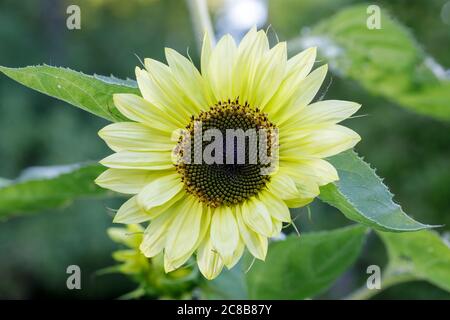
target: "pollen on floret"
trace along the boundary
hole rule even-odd
[[[192,194],[209,206],[216,207],[223,205],[231,206],[239,204],[256,195],[263,189],[270,180],[270,175],[261,174],[261,169],[268,166],[263,163],[252,154],[246,143],[245,152],[245,164],[234,163],[228,165],[224,159],[222,164],[194,163],[194,146],[195,142],[194,133],[197,124],[201,123],[202,134],[210,129],[217,129],[225,135],[227,129],[242,129],[243,131],[264,129],[271,134],[276,128],[269,120],[266,114],[256,108],[251,107],[247,102],[241,103],[237,97],[235,100],[220,101],[210,108],[196,116],[192,116],[189,123],[186,127],[186,134],[190,136],[189,146],[183,145],[184,140],[180,138],[177,152],[179,157],[191,156],[189,163],[181,161],[176,164],[176,168],[188,193]],[[267,152],[270,153],[272,144],[269,133],[267,141]],[[209,142],[202,141],[202,150]],[[224,143],[224,158],[226,148]],[[183,154],[187,151],[190,155]]]

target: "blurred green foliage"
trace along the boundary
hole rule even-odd
[[[69,205],[74,199],[84,197],[91,197],[113,195],[113,193],[101,188],[94,183],[95,178],[106,169],[97,163],[85,163],[83,164],[78,164],[62,166],[34,167],[26,169],[17,179],[5,182],[0,189],[0,219],[5,221],[10,217],[20,213],[33,213],[40,210],[63,207]]]
[[[444,120],[450,121],[450,107],[447,103],[450,99],[450,81],[443,68],[435,62],[433,58],[427,55],[417,42],[409,30],[393,18],[389,11],[385,10],[371,11],[373,7],[368,9],[367,5],[362,4],[342,9],[331,17],[320,22],[309,32],[302,32],[303,42],[317,42],[319,53],[325,57],[334,71],[343,77],[352,79],[356,81],[369,92],[384,97],[416,112]],[[369,29],[367,25],[370,21],[379,19],[379,29]]]
[[[164,272],[164,254],[162,253],[150,259],[144,256],[139,247],[142,241],[145,228],[139,225],[128,225],[123,228],[114,227],[107,230],[109,237],[115,242],[121,245],[121,249],[113,252],[113,258],[118,264],[102,270],[99,273],[105,275],[116,272],[121,273],[128,276],[136,282],[138,286],[135,290],[120,297],[123,299],[139,298],[180,299],[191,299],[193,290],[200,279],[200,273],[194,261],[190,261],[183,267],[168,273]]]
[[[359,225],[349,227],[299,236],[293,234],[284,241],[277,241],[271,244],[265,262],[257,261],[253,267],[248,273],[247,278],[249,297],[255,299],[304,299],[313,297],[325,290],[349,267],[354,263],[358,256],[365,240],[366,227]],[[271,264],[270,268],[265,268],[265,263]]]
[[[115,75],[120,78],[134,78],[134,66],[141,64],[135,55],[163,60],[164,45],[184,53],[190,47],[189,54],[196,62],[195,41],[184,0],[150,0],[146,1],[94,0],[65,1],[53,0],[3,0],[0,4],[0,65],[15,67],[45,63],[50,65],[65,66],[91,74]],[[0,225],[0,272],[0,298],[74,297],[79,298],[114,298],[133,289],[135,284],[120,276],[97,277],[96,271],[112,264],[111,253],[116,247],[108,238],[105,231],[112,223],[108,208],[117,208],[121,200],[104,201],[80,200],[65,209],[47,211],[38,215],[16,218]],[[395,199],[410,216],[425,223],[446,225],[439,231],[450,230],[450,170],[450,125],[406,110],[382,98],[370,95],[353,81],[329,76],[330,89],[323,88],[321,93],[330,99],[347,99],[363,103],[363,118],[348,120],[346,124],[359,132],[363,139],[357,149],[377,170],[395,195]],[[109,152],[97,136],[97,131],[108,122],[66,104],[25,88],[2,76],[0,82],[0,177],[13,180],[26,167],[40,165],[60,165],[99,159]],[[441,18],[441,8],[446,1],[427,1],[385,0],[376,2],[388,10],[409,29],[426,51],[445,67],[450,67],[450,28]],[[269,4],[269,20],[281,41],[299,36],[303,28],[311,27],[347,5],[362,2],[354,0],[271,0]],[[386,254],[380,241],[371,236],[358,262],[322,298],[341,297],[365,281],[367,265],[386,261]],[[297,211],[296,223],[302,232],[336,228],[349,223],[337,210],[315,201],[311,207],[312,216],[308,219],[305,208]],[[389,289],[378,298],[450,298],[449,294],[429,284],[414,282]],[[71,264],[80,265],[83,274],[82,291],[69,291],[66,287],[66,267]],[[82,14],[82,29],[71,31],[65,27],[66,9],[69,4],[79,4]]]
[[[385,99],[370,95],[355,82],[339,77],[335,74],[328,77],[329,88],[322,90],[327,99],[346,99],[362,103],[360,114],[366,115],[362,118],[346,121],[345,125],[353,128],[362,136],[362,140],[355,149],[377,170],[377,174],[385,178],[384,182],[394,194],[394,200],[402,205],[403,210],[416,219],[425,223],[445,225],[438,230],[442,233],[449,230],[450,216],[450,190],[448,186],[450,182],[450,124],[408,111]],[[380,5],[383,9],[387,9],[399,22],[403,23],[426,52],[432,56],[446,68],[450,68],[450,26],[441,19],[441,9],[447,1],[443,0],[419,1],[389,0],[366,3]],[[298,37],[303,31],[311,28],[321,20],[328,18],[348,5],[361,4],[363,1],[349,0],[328,1],[324,0],[280,0],[269,2],[269,20],[280,39],[290,39]],[[342,277],[323,298],[338,298],[349,292],[348,287],[362,285],[367,277],[365,270],[367,266],[374,263],[383,265],[382,261],[386,261],[385,250],[378,239],[371,237],[362,256],[352,270]],[[333,210],[316,201],[312,206],[312,222],[308,217],[304,209],[297,212],[299,216],[297,223],[301,230],[314,231],[333,228],[344,225],[345,221]],[[449,299],[450,295],[424,282],[413,282],[389,288],[375,298],[418,299]]]
[[[0,65],[15,67],[46,63],[50,65],[65,66],[90,74],[114,75],[121,78],[134,78],[134,67],[140,64],[138,57],[150,57],[161,60],[166,45],[185,53],[188,47],[195,48],[190,19],[184,1],[171,0],[157,1],[119,1],[115,0],[93,1],[28,0],[22,1],[6,0],[0,2]],[[66,208],[14,219],[0,225],[0,272],[2,276],[0,283],[0,298],[43,298],[47,297],[114,298],[132,290],[135,285],[121,275],[97,276],[96,271],[112,264],[111,252],[116,247],[105,234],[112,221],[110,208],[117,209],[122,200],[105,201],[81,200]],[[97,131],[108,122],[54,99],[25,88],[5,77],[0,76],[0,177],[10,179],[16,178],[24,168],[34,166],[61,165],[100,159],[108,154],[108,149],[97,135]],[[69,291],[66,287],[66,267],[71,264],[78,264],[82,271],[82,290]],[[66,27],[66,9],[69,4],[78,4],[81,9],[81,30],[70,31]],[[196,54],[192,49],[190,54],[195,60]]]
[[[387,251],[390,259],[389,264],[391,268],[401,269],[405,274],[410,274],[419,279],[424,279],[445,290],[450,291],[450,276],[449,272],[450,258],[449,244],[436,233],[432,231],[427,230],[419,232],[411,233],[402,235],[393,233],[378,232],[378,233],[387,247]]]

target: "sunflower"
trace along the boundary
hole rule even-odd
[[[151,221],[144,233],[140,249],[145,256],[153,257],[163,252],[166,273],[179,268],[195,253],[200,272],[209,280],[219,275],[224,266],[230,268],[236,265],[246,248],[256,259],[264,260],[267,252],[268,238],[280,235],[283,225],[291,222],[289,209],[308,205],[319,193],[319,187],[339,179],[334,167],[324,159],[353,147],[361,139],[357,133],[337,123],[351,116],[361,106],[357,103],[337,100],[312,102],[326,75],[327,66],[322,66],[311,72],[316,56],[316,48],[310,48],[288,59],[285,41],[270,48],[266,32],[253,28],[244,37],[238,46],[230,35],[223,36],[215,47],[205,35],[201,56],[201,72],[184,56],[171,49],[165,51],[167,64],[145,58],[145,69],[136,68],[136,78],[142,96],[130,94],[114,94],[114,102],[118,110],[131,121],[113,123],[100,130],[99,135],[115,153],[100,161],[108,169],[97,178],[96,183],[105,188],[133,196],[120,207],[113,222],[129,224]],[[257,136],[257,152],[268,156],[269,162],[254,157],[255,149],[243,151],[244,161],[208,162],[204,159],[193,161],[196,150],[220,159],[217,155],[235,160],[238,152],[234,141],[219,148],[209,154],[213,138],[202,140],[209,130],[225,134],[230,130],[245,132],[252,129],[266,132],[265,136]],[[250,146],[250,137],[244,137],[246,145]],[[202,141],[194,139],[199,131]],[[215,136],[215,147],[221,141]]]
[[[112,267],[105,269],[104,272],[119,272],[129,276],[133,280],[139,283],[139,287],[131,293],[133,297],[145,295],[150,297],[175,298],[192,299],[192,290],[198,277],[198,272],[193,264],[187,264],[186,266],[168,274],[164,272],[163,252],[151,259],[147,259],[141,252],[139,248],[143,237],[143,228],[138,224],[129,224],[124,228],[109,228],[107,232],[111,240],[125,247],[113,252],[113,259],[119,263]],[[125,294],[122,298],[129,296]]]

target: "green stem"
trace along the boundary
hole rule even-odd
[[[194,30],[196,34],[196,39],[199,50],[201,50],[202,42],[205,33],[206,31],[214,45],[215,39],[214,32],[206,0],[186,0],[187,2],[192,21],[194,26]]]
[[[388,267],[386,272],[382,277],[380,289],[370,289],[366,286],[364,286],[344,298],[344,300],[366,300],[378,294],[384,290],[390,287],[401,283],[413,281],[419,279],[414,275],[407,272],[402,272],[397,270],[393,268]]]
[[[119,297],[118,300],[128,300],[141,298],[141,297],[145,296],[145,290],[143,287],[139,287],[134,290]]]

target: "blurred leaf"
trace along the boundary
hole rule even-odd
[[[315,24],[315,23],[323,18],[331,16],[342,8],[352,4],[359,0],[301,0],[278,0],[274,1],[268,1],[270,20],[270,22],[280,37],[294,37],[303,27]]]
[[[393,196],[372,168],[365,162],[353,151],[347,151],[328,159],[338,171],[339,179],[336,183],[331,183],[320,188],[320,199],[325,202],[339,209],[347,218],[378,230],[399,232],[404,231],[415,231],[427,228],[434,227],[432,226],[423,224],[416,221],[404,213],[399,205],[392,201]]]
[[[314,297],[330,287],[333,283],[345,270],[351,266],[359,254],[365,238],[366,230],[363,226],[354,226],[331,231],[312,233],[308,233],[299,237],[290,235],[286,240],[272,243],[268,251],[268,255],[265,262],[257,261],[246,275],[250,299],[301,299]]]
[[[9,77],[26,86],[40,92],[59,99],[71,104],[84,110],[111,121],[116,121],[125,119],[115,107],[112,99],[113,93],[139,93],[136,85],[133,80],[121,80],[114,77],[94,76],[88,75],[65,68],[54,67],[46,65],[41,65],[37,66],[30,66],[22,68],[9,68],[0,66],[0,71]]]
[[[389,257],[389,264],[392,269],[412,274],[419,279],[426,280],[441,288],[450,292],[450,246],[436,232],[424,230],[419,232],[403,234],[386,233],[382,232],[378,233],[384,242],[387,248]]]
[[[381,9],[381,29],[368,29],[367,24],[367,18],[372,15],[367,12],[368,5],[356,5],[341,11],[330,18],[320,23],[304,34],[304,37],[294,40],[293,46],[302,47],[317,46],[320,54],[327,58],[332,69],[339,74],[357,81],[366,89],[373,94],[386,97],[414,111],[443,120],[450,120],[450,107],[447,103],[450,99],[450,81],[443,68],[426,55],[407,29],[394,19],[385,11]]]
[[[246,286],[244,270],[243,271],[242,260],[236,266],[229,270],[223,270],[219,276],[215,279],[211,281],[205,280],[203,278],[203,282],[201,286],[201,298],[206,299],[212,299],[235,300],[248,299],[247,286]]]
[[[2,178],[0,178],[0,188],[5,186],[11,183],[11,180],[6,179]]]
[[[0,188],[0,218],[6,218],[18,213],[41,210],[51,208],[60,207],[68,204],[76,198],[87,196],[97,196],[109,194],[107,191],[95,185],[94,180],[100,173],[104,171],[104,167],[98,164],[75,164],[73,165],[27,168],[19,178]]]
[[[131,300],[138,299],[144,297],[146,293],[144,288],[139,287],[134,290],[123,295],[118,298],[120,300]]]

